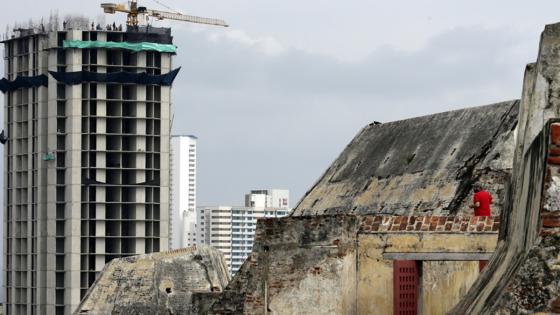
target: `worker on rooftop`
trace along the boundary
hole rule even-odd
[[[492,203],[492,196],[486,191],[485,191],[480,183],[476,183],[474,186],[473,204],[468,207],[474,208],[474,216],[491,216],[490,204]]]

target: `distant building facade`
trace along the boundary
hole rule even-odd
[[[268,208],[285,208],[289,207],[289,191],[280,189],[271,189],[269,190],[251,190],[250,193],[245,195],[245,207]]]
[[[196,156],[197,142],[197,137],[192,135],[177,135],[171,136],[170,157],[170,176],[171,180],[170,203],[170,231],[169,248],[175,249],[193,246],[197,244],[197,220],[198,222],[196,207],[196,170],[197,160]]]
[[[271,189],[273,190],[254,190],[245,195],[245,207],[228,206],[206,207],[200,208],[200,233],[205,236],[200,242],[212,246],[219,250],[224,254],[230,273],[235,274],[239,269],[252,250],[254,240],[256,223],[258,218],[271,217],[282,217],[288,215],[290,211],[289,204],[289,190]]]

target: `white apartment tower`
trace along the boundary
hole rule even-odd
[[[196,157],[197,137],[190,135],[175,135],[171,136],[170,157],[170,176],[171,180],[170,201],[170,241],[169,248],[175,249],[193,246],[197,244],[198,222],[196,207]]]
[[[211,245],[223,253],[228,265],[229,270],[232,275],[236,273],[239,269],[252,250],[254,239],[257,219],[268,217],[282,217],[288,215],[290,211],[289,204],[289,190],[271,189],[273,190],[254,190],[245,195],[246,203],[245,207],[222,206],[201,208],[200,212],[203,216],[204,222],[199,224],[205,227],[204,238],[204,243]]]
[[[0,81],[0,89],[4,94],[4,127],[7,138],[4,148],[4,253],[6,314],[71,314],[106,263],[113,258],[160,251],[168,249],[170,86],[177,71],[171,68],[171,59],[175,51],[169,29],[137,27],[125,29],[93,29],[89,22],[84,24],[65,22],[62,31],[55,25],[43,25],[16,30],[4,43],[4,80]]]

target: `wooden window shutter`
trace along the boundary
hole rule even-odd
[[[394,314],[397,315],[414,315],[418,314],[418,293],[419,275],[417,263],[413,260],[401,261],[395,260],[393,263],[393,272]]]

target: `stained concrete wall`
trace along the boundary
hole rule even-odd
[[[252,255],[248,258],[216,303],[212,307],[209,314],[356,314],[356,237],[360,221],[356,216],[340,215],[271,219],[260,219],[257,224],[257,233]]]
[[[302,278],[296,286],[280,290],[275,294],[270,297],[267,308],[275,314],[350,314],[355,313],[355,302],[353,297],[356,293],[355,288],[356,279],[355,264],[355,257],[354,253],[347,253],[346,256],[338,258],[327,258],[320,262],[309,272]],[[270,289],[274,288],[276,282],[272,282]],[[276,292],[271,290],[272,293]]]
[[[221,292],[226,286],[229,280],[229,275],[223,255],[219,251],[207,246],[202,246],[160,253],[135,256],[113,260],[105,266],[100,276],[89,290],[75,314],[204,314],[216,298],[215,293]]]
[[[443,232],[427,233],[400,233],[382,232],[384,233],[362,234],[358,235],[358,251],[357,314],[393,314],[393,259],[384,258],[384,254],[428,253],[447,254],[461,253],[466,254],[477,254],[492,253],[496,245],[497,237],[497,232],[465,233],[447,233]],[[421,295],[420,301],[423,314],[444,314],[452,308],[467,291],[479,275],[478,266],[478,261],[438,261],[423,261],[421,265],[422,273],[420,289]]]
[[[464,296],[480,274],[479,269],[479,261],[423,261],[422,266],[421,293],[421,306],[422,314],[439,315],[445,314],[454,307],[459,300]]]

